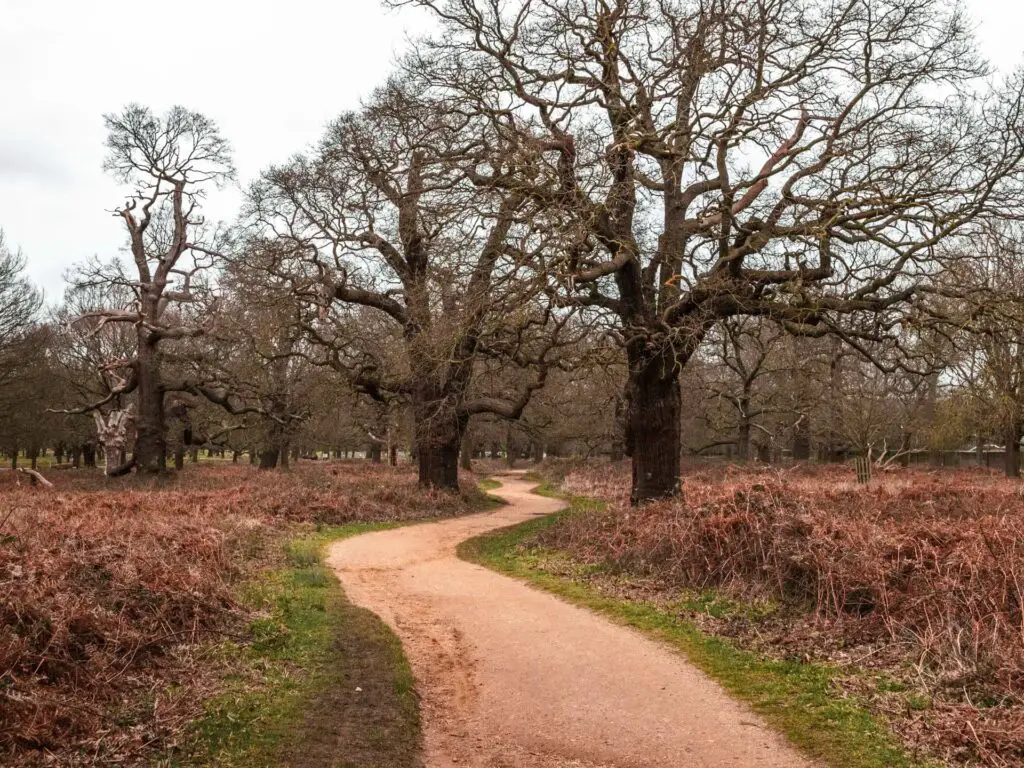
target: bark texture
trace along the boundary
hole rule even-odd
[[[630,394],[627,417],[627,441],[632,459],[632,480],[631,503],[635,505],[652,500],[676,495],[680,492],[681,450],[681,395],[679,381],[679,365],[669,349],[651,357],[641,356],[631,363],[629,377]]]

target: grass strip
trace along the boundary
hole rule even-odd
[[[192,726],[185,746],[161,764],[179,766],[210,765],[246,768],[269,766],[331,766],[335,768],[412,768],[420,762],[419,712],[412,674],[397,638],[377,616],[350,603],[324,559],[328,545],[346,537],[396,526],[387,522],[321,528],[314,534],[289,540],[285,546],[285,566],[245,583],[240,591],[243,602],[260,615],[249,624],[250,643],[225,642],[211,649],[213,660],[221,662],[227,671],[224,690],[207,704],[205,715]]]
[[[727,640],[701,632],[693,622],[657,604],[602,594],[595,585],[545,571],[542,564],[553,557],[565,558],[567,554],[543,549],[533,544],[541,531],[557,523],[563,517],[602,508],[603,502],[581,497],[563,497],[549,485],[543,484],[534,490],[541,495],[564,498],[570,506],[564,511],[480,536],[460,544],[458,556],[530,583],[633,628],[684,653],[690,661],[734,696],[750,704],[764,719],[808,755],[836,768],[919,768],[934,764],[917,761],[898,744],[884,720],[873,715],[863,702],[845,695],[835,679],[851,673],[826,664],[771,659],[742,649]]]

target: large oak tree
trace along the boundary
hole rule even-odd
[[[412,405],[421,484],[457,489],[458,456],[469,417],[482,412],[516,419],[545,378],[554,358],[554,339],[567,314],[556,317],[544,300],[531,265],[552,245],[537,231],[543,215],[538,203],[514,188],[480,187],[471,176],[481,163],[512,176],[526,172],[490,125],[453,105],[419,97],[397,81],[380,90],[363,110],[340,116],[314,153],[267,171],[251,192],[250,216],[261,237],[275,237],[282,244],[280,271],[295,278],[297,290],[314,294],[323,305],[323,322],[309,329],[316,340],[329,346],[334,337],[330,324],[358,322],[358,309],[368,309],[383,318],[394,333],[382,332],[378,351],[363,348],[349,378],[363,392],[382,400],[399,395]],[[490,356],[529,372],[516,391],[488,392],[474,387],[478,360]],[[378,363],[390,339],[404,352],[399,366]]]
[[[426,84],[456,95],[546,160],[550,173],[529,180],[480,170],[496,187],[530,189],[536,199],[575,213],[578,245],[567,252],[559,270],[569,301],[607,309],[618,321],[629,362],[628,442],[634,462],[633,501],[676,493],[680,475],[680,372],[718,320],[735,315],[769,316],[793,334],[854,336],[854,332],[881,340],[896,321],[888,313],[911,300],[939,268],[935,248],[987,210],[1016,203],[1005,183],[1022,169],[1020,78],[995,91],[989,88],[966,21],[957,6],[937,0],[759,0],[536,0],[514,5],[491,0],[408,0],[433,10],[444,27],[419,70]]]

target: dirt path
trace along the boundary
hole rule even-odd
[[[331,549],[330,560],[352,601],[377,613],[397,631],[412,666],[421,695],[427,768],[616,768],[750,766],[797,768],[810,765],[763,725],[753,713],[731,699],[680,656],[637,633],[514,580],[456,558],[456,544],[478,534],[560,509],[562,503],[528,493],[532,484],[516,478],[503,478],[504,486],[495,493],[511,502],[497,512],[369,534],[340,542]]]

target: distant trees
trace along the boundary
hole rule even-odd
[[[202,380],[205,372],[206,382],[197,392],[205,390],[207,398],[219,402],[233,414],[245,416],[247,429],[262,468],[287,467],[293,439],[316,405],[323,407],[316,394],[317,387],[322,385],[323,371],[316,369],[310,358],[310,344],[304,330],[316,308],[304,304],[291,290],[289,284],[266,269],[266,244],[257,241],[244,244],[221,276],[222,301],[217,326],[204,340],[208,348],[195,357],[193,379]],[[223,394],[223,401],[213,396],[214,390]]]
[[[607,310],[619,323],[629,365],[627,440],[634,461],[633,502],[674,494],[679,489],[681,400],[678,377],[707,334],[722,319],[742,315],[771,317],[791,334],[883,338],[896,320],[887,317],[929,283],[937,267],[935,247],[990,209],[1014,204],[1012,183],[1021,170],[1021,79],[1015,77],[1004,90],[986,91],[980,80],[986,74],[959,9],[934,0],[883,0],[845,3],[649,2],[642,0],[545,1],[514,9],[481,0],[414,0],[437,14],[444,32],[428,47],[440,64],[427,69],[430,80],[492,117],[547,174],[495,174],[491,183],[572,213],[576,243],[548,265],[561,277],[567,301]]]
[[[956,337],[959,354],[950,362],[951,380],[960,387],[959,416],[976,431],[978,443],[982,443],[985,434],[992,434],[1005,445],[1004,468],[1007,477],[1021,477],[1021,441],[1024,436],[1024,251],[1021,244],[1022,231],[1019,226],[1005,222],[995,222],[969,244],[962,245],[966,257],[950,277],[950,293],[956,293],[956,299],[945,302],[943,307],[957,332]]]
[[[12,386],[25,375],[25,369],[28,362],[26,355],[36,345],[29,341],[35,330],[42,299],[40,292],[24,277],[25,259],[20,252],[11,250],[0,229],[0,393]],[[7,417],[16,405],[9,397],[5,410]]]
[[[0,230],[0,354],[4,355],[4,361],[9,363],[11,356],[10,351],[31,330],[43,301],[40,292],[29,282],[24,273],[26,263],[25,258],[19,251],[12,251],[7,243],[2,230]],[[0,368],[0,376],[4,372]]]
[[[726,319],[710,332],[704,345],[705,354],[702,359],[706,364],[697,368],[698,383],[704,403],[702,410],[716,439],[697,448],[698,452],[717,445],[727,444],[735,447],[737,459],[744,460],[750,459],[756,431],[760,433],[757,443],[767,445],[774,436],[766,422],[780,412],[778,375],[787,376],[792,370],[785,370],[783,356],[778,353],[784,332],[776,325],[761,319],[740,316]]]
[[[30,448],[44,437],[39,419],[44,416],[40,388],[48,388],[45,373],[45,346],[46,330],[38,325],[42,295],[25,276],[25,257],[18,251],[12,250],[0,230],[0,446],[16,459],[19,448]]]

